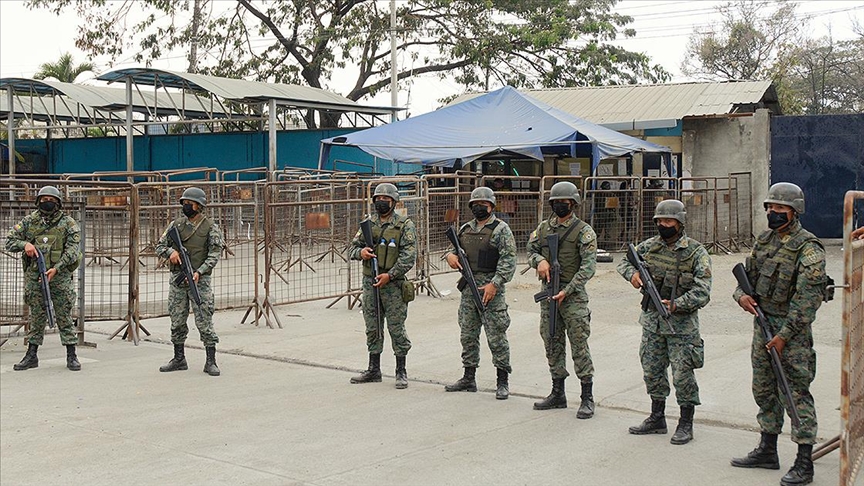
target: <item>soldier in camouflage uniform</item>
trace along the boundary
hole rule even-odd
[[[217,224],[203,213],[206,203],[206,195],[202,189],[195,187],[185,189],[180,199],[183,215],[174,220],[162,234],[156,246],[156,253],[159,257],[168,259],[171,276],[168,299],[168,305],[171,322],[171,340],[174,346],[174,357],[165,365],[160,368],[161,373],[188,369],[185,357],[184,344],[188,334],[188,320],[190,303],[200,338],[205,347],[206,359],[203,371],[212,376],[220,376],[220,371],[215,361],[216,344],[220,341],[214,330],[212,317],[215,309],[214,296],[211,284],[211,272],[218,262],[224,245],[223,236]],[[192,301],[189,283],[185,279],[181,285],[175,281],[181,273],[181,265],[180,253],[168,235],[168,231],[172,226],[177,228],[184,246],[188,252],[201,300],[200,306]]]
[[[396,361],[396,389],[408,388],[406,358],[411,346],[405,327],[408,304],[414,297],[413,285],[406,276],[416,263],[416,231],[414,222],[394,211],[400,196],[395,184],[383,183],[376,186],[373,196],[375,211],[370,217],[373,241],[378,242],[373,249],[366,246],[361,230],[357,232],[351,244],[349,258],[363,261],[363,299],[362,304],[369,361],[367,370],[351,379],[351,383],[381,382],[380,358],[384,344],[383,336],[379,338],[373,287],[379,289],[381,308],[389,332]],[[379,272],[377,279],[372,277],[372,257],[377,257]]]
[[[509,226],[492,214],[496,203],[494,191],[487,187],[480,187],[471,192],[469,206],[475,218],[461,227],[458,232],[459,242],[466,254],[486,308],[485,323],[475,305],[470,288],[466,285],[459,285],[461,296],[458,319],[461,330],[462,358],[464,376],[454,384],[444,387],[447,392],[464,391],[476,392],[475,372],[479,364],[480,354],[479,338],[481,327],[485,327],[486,336],[497,372],[496,399],[505,399],[509,397],[510,350],[506,332],[510,324],[505,295],[505,284],[513,278],[516,266],[516,248],[514,236]],[[453,270],[461,268],[455,250],[447,255],[447,262]]]
[[[594,369],[587,340],[590,335],[590,313],[585,285],[595,274],[596,264],[597,237],[592,227],[574,215],[574,211],[582,201],[577,187],[569,182],[559,182],[551,187],[549,202],[555,214],[546,221],[542,221],[531,235],[528,245],[529,264],[536,269],[545,293],[550,279],[550,257],[547,236],[554,233],[559,235],[560,291],[553,297],[558,303],[557,323],[554,336],[549,337],[549,306],[547,301],[541,302],[541,315],[540,332],[545,348],[553,385],[551,394],[543,400],[534,404],[534,410],[544,410],[567,407],[564,383],[569,374],[566,368],[566,341],[569,336],[575,371],[581,383],[581,404],[576,417],[584,420],[593,417],[595,406],[593,399],[593,379]]]
[[[791,438],[798,446],[798,453],[793,466],[781,480],[781,485],[797,485],[810,483],[813,479],[812,446],[816,442],[817,424],[814,402],[809,387],[815,376],[816,360],[811,327],[823,299],[827,281],[824,247],[818,238],[803,228],[797,215],[804,214],[804,194],[798,186],[790,183],[778,183],[771,186],[764,204],[767,214],[769,230],[759,235],[745,266],[748,277],[758,298],[758,303],[739,288],[732,295],[743,309],[755,315],[755,305],[760,306],[775,337],[766,345],[758,323],[755,319],[751,350],[753,396],[759,408],[757,418],[761,431],[760,445],[745,457],[732,459],[731,464],[736,467],[778,469],[777,438],[782,429],[785,403],[779,392],[768,350],[773,347],[780,355],[801,425],[792,427]]]
[[[71,312],[76,293],[73,284],[74,271],[78,268],[81,259],[80,244],[80,228],[74,219],[62,211],[62,196],[55,186],[44,186],[38,193],[36,199],[37,210],[27,216],[10,230],[5,243],[6,250],[13,253],[24,252],[24,295],[26,304],[30,307],[28,342],[28,349],[23,359],[12,367],[15,371],[38,367],[37,349],[43,342],[46,323],[48,318],[42,294],[36,262],[37,249],[43,253],[47,271],[47,276],[61,342],[67,348],[67,369],[78,372],[81,368],[76,353],[77,336],[73,324]]]
[[[709,303],[712,278],[711,261],[707,251],[699,242],[685,235],[684,229],[686,212],[683,203],[677,200],[665,200],[658,204],[653,218],[659,235],[644,241],[636,246],[637,253],[644,259],[662,300],[672,315],[665,321],[649,301],[644,307],[639,320],[643,329],[640,351],[640,357],[647,391],[652,400],[652,410],[650,416],[638,426],[630,427],[629,432],[638,435],[667,433],[665,414],[665,402],[670,392],[667,370],[671,365],[673,382],[677,401],[680,407],[680,420],[670,442],[679,446],[693,439],[692,425],[695,406],[700,404],[698,388],[694,371],[704,365],[704,348],[699,329],[698,310]],[[617,268],[618,272],[636,288],[642,288],[642,276],[624,256]]]

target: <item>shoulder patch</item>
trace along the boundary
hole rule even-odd
[[[816,264],[822,261],[822,255],[818,252],[811,246],[806,246],[802,251],[802,255],[800,261],[803,266],[808,266]]]
[[[595,238],[595,233],[592,231],[583,231],[580,239],[581,243],[586,244],[592,242]]]
[[[22,229],[22,227],[20,223],[14,225],[14,230],[20,232]]]
[[[533,240],[537,239],[537,230],[535,229],[530,235],[529,239]]]

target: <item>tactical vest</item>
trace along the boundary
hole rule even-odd
[[[551,263],[551,258],[549,251],[547,237],[550,233],[559,233],[559,246],[558,261],[561,266],[560,282],[563,284],[569,283],[581,267],[580,236],[583,229],[588,225],[574,216],[574,220],[569,227],[557,226],[554,230],[549,223],[541,225],[538,237],[541,243],[541,254],[547,261]]]
[[[208,244],[209,233],[213,225],[212,221],[205,216],[201,216],[205,219],[196,226],[190,223],[186,217],[180,217],[175,220],[173,224],[177,228],[184,246],[189,254],[191,264],[193,271],[197,271],[206,259],[209,251]],[[179,270],[179,266],[172,265],[172,270]]]
[[[46,269],[52,268],[61,260],[65,244],[65,230],[60,228],[61,223],[70,216],[62,214],[57,220],[50,224],[48,228],[41,232],[35,234],[31,237],[33,245],[43,253],[46,261]],[[80,259],[66,269],[69,272],[76,270],[79,265]],[[28,260],[25,258],[25,267]],[[41,222],[41,216],[38,217]]]
[[[661,238],[657,237],[657,241],[653,243],[644,257],[649,271],[662,299],[672,299],[673,287],[675,291],[675,299],[692,289],[695,283],[695,278],[693,272],[696,251],[702,246],[694,240],[688,238],[688,247],[671,250]],[[687,238],[683,234],[680,238]]]
[[[824,249],[822,243],[815,235],[801,228],[795,235],[790,237],[785,244],[781,243],[779,236],[772,237],[774,231],[767,231],[758,237],[754,257],[755,261],[751,261],[751,268],[758,272],[755,278],[754,290],[764,311],[773,315],[784,315],[788,313],[789,304],[794,294],[797,277],[797,266],[798,254],[806,243],[813,242]]]
[[[460,243],[467,256],[471,270],[475,273],[493,273],[497,270],[497,266],[499,258],[499,253],[498,249],[490,244],[491,237],[494,230],[501,221],[495,220],[493,223],[486,225],[475,232],[468,223],[462,226],[458,234]]]
[[[375,244],[373,249],[378,261],[379,273],[386,273],[395,266],[398,261],[402,233],[406,220],[393,223],[388,223],[386,228],[379,225],[372,225],[372,237]],[[372,272],[371,261],[364,261],[363,268],[363,272],[365,276],[372,276]]]

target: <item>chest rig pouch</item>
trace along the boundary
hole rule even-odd
[[[564,226],[558,226],[555,231],[548,223],[542,226],[537,238],[541,241],[541,254],[547,261],[551,262],[551,256],[549,252],[547,236],[553,233],[559,233],[559,249],[558,260],[561,266],[560,282],[565,284],[570,282],[581,267],[581,255],[579,249],[580,241],[580,237],[582,230],[587,225],[584,221],[576,219],[562,234],[561,230]]]
[[[649,250],[645,257],[649,271],[662,299],[671,299],[679,297],[693,288],[695,281],[695,277],[692,269],[696,250],[700,247],[691,240],[688,241],[688,247],[671,250],[659,239]]]
[[[472,271],[476,273],[493,273],[497,270],[497,266],[500,255],[498,249],[490,244],[492,234],[500,222],[497,218],[493,223],[487,225],[474,232],[469,224],[463,225],[458,234],[459,240],[467,256]]]
[[[43,230],[30,238],[32,244],[42,252],[46,260],[46,268],[49,269],[55,266],[61,260],[65,244],[65,230],[57,227],[66,216],[59,216],[57,220],[50,224]],[[65,269],[70,272],[75,270],[79,265],[80,259]],[[24,258],[25,271],[30,261],[30,259]]]
[[[400,221],[383,227],[378,225],[372,225],[372,235],[373,239],[376,243],[372,249],[378,259],[379,272],[385,273],[392,269],[398,261],[399,255],[402,232],[404,225],[404,221]],[[364,262],[363,268],[365,276],[371,276],[371,262]]]
[[[747,266],[750,273],[756,272],[754,290],[763,306],[773,313],[785,313],[788,309],[788,304],[794,295],[797,276],[797,265],[799,253],[806,243],[813,242],[824,248],[819,240],[811,233],[802,229],[783,244],[772,231],[768,231],[759,236],[757,250],[752,260],[748,257]],[[823,300],[833,298],[833,287],[828,288],[828,283],[834,283],[829,277],[822,282]]]
[[[195,271],[203,264],[206,259],[208,252],[208,244],[209,234],[213,224],[209,218],[205,217],[197,226],[189,224],[186,218],[180,217],[173,223],[178,229],[183,245],[189,253],[191,265]],[[171,264],[170,269],[173,271],[179,271],[181,267]]]

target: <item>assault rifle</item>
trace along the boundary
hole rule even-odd
[[[373,298],[375,302],[375,309],[377,324],[377,333],[378,339],[383,339],[383,325],[382,306],[380,296],[380,288],[372,286]],[[374,250],[375,243],[373,240],[371,225],[371,220],[367,218],[360,223],[361,230],[365,244],[370,250]],[[372,269],[373,280],[377,283],[377,279],[379,275],[379,269],[377,256],[373,256],[370,261]]]
[[[182,285],[184,280],[188,282],[192,297],[196,305],[200,306],[202,302],[197,284],[193,277],[195,272],[192,266],[188,251],[183,244],[178,230],[176,226],[172,225],[168,231],[168,235],[179,254],[181,262],[180,267],[181,273],[175,279],[176,285]]]
[[[459,241],[457,234],[452,226],[446,230],[446,235],[455,248],[457,256],[459,260],[461,277],[456,287],[461,291],[466,285],[470,287],[473,301],[477,310],[485,327],[486,324],[486,307],[483,302],[482,296],[472,272],[467,256]]]
[[[48,320],[48,326],[53,329],[56,324],[56,317],[47,276],[47,269],[43,253],[36,247],[37,256],[36,257],[36,262],[39,275],[40,286],[46,311]]]
[[[631,265],[635,267],[639,273],[642,283],[641,291],[643,295],[642,303],[641,304],[643,311],[647,311],[649,306],[653,306],[668,325],[673,335],[675,331],[669,319],[671,315],[670,311],[662,301],[659,292],[647,267],[644,261],[637,251],[634,245],[630,243],[627,250],[627,259]]]
[[[558,306],[558,302],[553,297],[560,292],[560,280],[561,266],[558,258],[559,248],[559,235],[555,233],[547,235],[547,243],[549,248],[550,262],[550,279],[545,290],[534,295],[534,302],[538,303],[544,300],[548,300],[549,304],[549,335],[550,339],[554,336],[557,322]]]
[[[772,367],[779,389],[785,398],[792,423],[797,427],[800,425],[800,419],[796,409],[789,384],[781,363],[780,357],[776,349],[772,347],[769,351]],[[733,273],[741,290],[747,295],[751,297],[755,300],[756,296],[747,275],[744,265],[738,262],[733,268]],[[774,337],[769,327],[768,321],[758,304],[755,308],[759,325],[766,343],[770,341]]]

